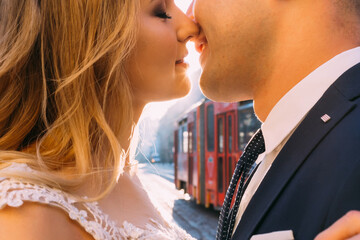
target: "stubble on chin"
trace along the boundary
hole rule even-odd
[[[200,88],[204,95],[211,100],[218,102],[236,102],[248,100],[253,99],[252,89],[252,85],[249,79],[245,79],[235,73],[236,71],[229,72],[228,74],[222,73],[223,74],[216,73],[212,71],[208,71],[205,70],[202,74],[200,81]]]

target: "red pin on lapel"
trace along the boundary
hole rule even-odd
[[[331,118],[329,115],[325,114],[321,117],[321,119],[324,123],[328,122]]]

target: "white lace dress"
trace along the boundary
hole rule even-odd
[[[150,220],[151,224],[147,224],[146,229],[141,229],[126,221],[120,226],[116,224],[113,220],[98,207],[97,202],[85,203],[80,203],[76,202],[74,197],[57,189],[51,188],[47,186],[29,183],[18,179],[12,178],[1,177],[3,172],[13,170],[18,171],[35,172],[24,164],[20,164],[16,163],[4,169],[0,170],[0,210],[6,206],[15,207],[20,207],[26,201],[45,204],[60,208],[66,212],[72,220],[76,221],[90,234],[97,240],[111,240],[115,239],[140,240],[158,240],[162,239],[171,240],[195,240],[191,236],[177,226],[169,224],[166,226],[159,225],[155,220]]]

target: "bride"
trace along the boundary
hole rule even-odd
[[[137,122],[145,105],[152,101],[168,100],[186,95],[191,87],[185,73],[187,66],[183,58],[188,54],[184,44],[199,33],[198,26],[177,8],[172,0],[120,0],[112,1],[89,0],[67,1],[37,0],[1,0],[0,6],[0,119],[0,239],[192,239],[185,231],[166,222],[151,203],[134,170],[136,166],[129,160],[128,150],[133,128]]]

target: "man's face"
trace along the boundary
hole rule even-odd
[[[202,31],[196,42],[197,50],[201,52],[200,62],[203,69],[200,86],[204,94],[212,100],[230,102],[251,99],[256,88],[266,76],[266,67],[269,57],[270,41],[272,37],[272,30],[271,15],[269,4],[270,1],[262,0],[194,0],[193,5],[193,12],[195,19],[201,27]]]

